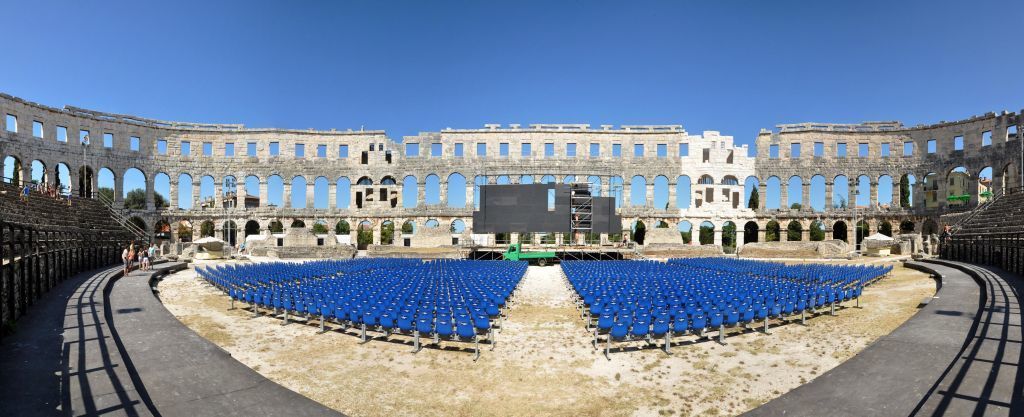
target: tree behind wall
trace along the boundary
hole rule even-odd
[[[910,190],[909,179],[907,175],[903,175],[900,180],[900,206],[905,208],[910,207]]]
[[[111,188],[106,187],[102,187],[98,189],[98,194],[104,199],[108,201],[114,201],[114,190]]]
[[[752,209],[756,209],[755,210],[759,208],[759,193],[757,188],[754,188],[752,191],[749,199],[748,208]]]

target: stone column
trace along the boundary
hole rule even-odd
[[[825,240],[830,240],[834,239],[833,231],[834,231],[832,227],[826,227],[825,232]]]
[[[176,179],[171,179],[169,182],[169,195],[168,197],[170,201],[168,203],[170,208],[178,208],[179,206],[178,183]]]
[[[628,207],[632,206],[630,195],[631,182],[625,182],[624,180],[622,190],[622,207]]]
[[[760,225],[757,234],[758,239],[756,240],[759,242],[765,242],[766,240],[766,234],[767,230],[764,228],[760,228]]]
[[[146,209],[151,211],[155,209],[154,192],[154,184],[152,178],[146,178],[145,183],[145,205]]]
[[[832,181],[826,181],[825,186],[825,210],[827,211],[832,210],[833,202],[833,185],[834,185]]]
[[[789,241],[788,236],[788,222],[785,222],[779,221],[779,240],[780,242],[784,242]]]
[[[715,226],[713,233],[714,238],[713,243],[720,246],[722,245],[722,230],[720,226]],[[699,227],[698,229],[698,238],[699,236]]]
[[[237,181],[235,191],[235,209],[241,210],[245,210],[245,197],[247,196],[247,192],[246,185],[244,179],[241,181]],[[242,230],[244,236],[244,221],[240,226]]]
[[[333,209],[337,208],[337,183],[328,182],[328,200],[327,205],[328,209]],[[398,206],[401,207],[401,192],[399,192],[399,202]]]
[[[191,197],[193,202],[193,209],[199,208],[197,203],[201,198],[201,177],[199,181],[193,180],[192,184],[192,188],[193,188]],[[198,236],[198,229],[194,234],[194,236]]]
[[[762,211],[766,209],[767,193],[767,184],[764,182],[759,182],[758,186],[759,200],[759,209]],[[691,193],[692,195],[692,190]]]
[[[877,195],[877,185],[878,185],[877,181],[871,180],[869,183],[869,200],[868,205],[870,206],[874,204],[877,204],[878,200]]]
[[[426,204],[425,182],[420,182],[422,183],[417,183],[417,197],[416,206],[418,207]]]
[[[284,181],[283,184],[282,201],[281,208],[291,208],[292,190],[292,185],[290,181]]]
[[[644,202],[644,206],[653,206],[654,197],[654,186],[653,181],[646,183],[645,197]]]
[[[212,198],[213,198],[213,208],[219,208],[223,207],[222,197],[223,191],[222,183],[218,183],[217,181],[214,181],[213,186]]]
[[[306,209],[310,209],[314,208],[314,199],[315,181],[307,181],[306,188]]]
[[[974,206],[978,204],[978,194],[979,186],[977,176],[969,177],[967,181],[967,192],[970,199],[968,205]]]
[[[744,244],[745,236],[745,232],[744,228],[737,227],[736,234],[736,241],[735,243],[737,252]]]
[[[70,184],[67,184],[69,191],[72,195],[77,196],[80,190],[79,182],[79,178],[78,171],[69,169],[69,180]],[[0,160],[0,169],[2,169],[2,160]]]
[[[450,197],[448,193],[448,181],[442,181],[439,185],[439,199],[441,204],[447,206]]]
[[[848,201],[847,206],[850,208],[855,208],[856,206],[857,180],[856,182],[854,179],[848,179]]]
[[[123,176],[120,178],[114,177],[114,207],[124,207],[123,184],[124,180]],[[30,179],[30,177],[25,177],[23,178]]]
[[[900,197],[901,189],[899,179],[893,179],[892,184],[891,196],[891,200],[890,207],[901,207]]]
[[[266,180],[260,180],[259,187],[259,207],[266,207],[269,201],[268,184]]]
[[[802,185],[802,199],[801,204],[802,210],[810,210],[810,182],[804,182]]]
[[[780,182],[780,209],[784,210],[788,210],[790,206],[788,199],[788,182]]]
[[[674,210],[678,209],[677,198],[678,200],[677,193],[677,183],[672,181],[668,183],[668,210]]]
[[[806,228],[802,229],[801,236],[801,240],[804,241],[810,241],[810,236],[811,228],[810,230],[811,225]]]
[[[912,193],[912,206],[923,209],[926,206],[925,199],[923,181],[919,181],[912,185],[913,192]]]
[[[476,187],[475,182],[475,177],[471,182],[467,178],[467,185],[465,188],[466,203],[465,206],[468,209],[474,209],[474,187]]]
[[[376,224],[372,229],[372,244],[376,245],[380,245],[381,243],[381,232],[382,232],[381,228],[381,224]]]

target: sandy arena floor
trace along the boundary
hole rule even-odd
[[[351,416],[407,416],[420,415],[471,416],[598,415],[602,416],[651,415],[737,415],[803,384],[846,360],[882,335],[889,333],[916,312],[919,301],[935,292],[935,282],[922,273],[898,266],[892,276],[865,289],[860,308],[841,309],[836,317],[824,315],[809,319],[806,327],[796,323],[773,327],[772,334],[731,332],[725,347],[709,341],[693,343],[695,336],[680,337],[670,356],[655,348],[612,353],[610,361],[590,346],[591,337],[570,301],[570,291],[561,283],[559,267],[530,267],[494,351],[483,345],[480,361],[473,362],[472,351],[451,349],[472,344],[444,343],[444,350],[428,348],[411,355],[411,337],[396,336],[391,343],[378,339],[361,346],[354,332],[317,334],[318,323],[281,325],[281,320],[264,315],[255,319],[244,309],[228,310],[229,299],[188,270],[167,277],[159,286],[164,304],[178,318],[197,333],[226,349],[237,359],[278,383]]]

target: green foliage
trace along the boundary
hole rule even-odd
[[[314,223],[313,227],[312,228],[312,232],[315,234],[326,234],[328,233],[328,229],[326,225],[322,223]]]
[[[798,203],[792,203],[790,207],[792,209],[797,210],[801,210],[802,208],[802,204]]]
[[[204,221],[201,225],[200,230],[200,237],[212,237],[214,234],[214,226],[212,222],[208,221]]]
[[[701,225],[699,231],[699,243],[702,245],[708,245],[714,243],[714,230],[712,226]]]
[[[106,187],[102,187],[98,189],[98,195],[102,198],[109,201],[114,201],[114,195],[115,197],[114,191],[113,189]]]
[[[367,229],[365,230],[359,230],[357,236],[357,241],[358,249],[363,250],[361,249],[366,249],[367,246],[372,243],[372,229]]]
[[[643,222],[638,222],[633,233],[633,240],[638,244],[643,244],[645,239],[646,231],[646,227]]]
[[[193,233],[191,228],[187,227],[183,223],[179,223],[177,233],[180,241],[190,241]]]
[[[780,241],[780,225],[775,221],[770,221],[766,226],[765,241],[769,242],[776,241]]]
[[[753,209],[759,209],[759,190],[755,187],[752,191],[749,199],[748,208]]]
[[[787,228],[787,241],[800,241],[802,238],[802,227],[798,222],[794,221],[790,222]]]
[[[271,222],[269,228],[272,234],[273,233],[282,233],[283,231],[283,223],[279,222],[281,221],[276,221]]]
[[[815,221],[811,223],[810,236],[810,241],[823,241],[825,237],[824,226],[820,221]]]
[[[393,222],[383,223],[381,230],[381,244],[386,244],[388,245],[393,244],[394,237],[395,227]]]
[[[350,233],[350,226],[348,222],[344,220],[340,220],[335,227],[335,233],[339,235],[344,235]]]
[[[127,195],[124,200],[124,204],[125,208],[132,209],[141,210],[145,209],[145,191],[141,189],[135,189],[130,191]],[[155,196],[159,196],[157,193]]]
[[[691,243],[692,241],[692,230],[688,231],[680,232],[682,239],[684,243]]]
[[[401,228],[401,232],[404,234],[410,234],[414,232],[414,227],[412,222],[407,221],[403,224]]]
[[[901,177],[899,184],[900,188],[900,207],[906,208],[910,207],[910,191],[909,176],[905,175]]]
[[[736,245],[736,226],[733,222],[729,222],[724,225],[722,229],[722,245],[725,253],[734,253]]]

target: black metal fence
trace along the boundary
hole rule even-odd
[[[957,237],[955,236],[942,245],[941,258],[952,260],[995,266],[1024,276],[1024,231]]]
[[[120,246],[124,242],[102,234],[62,230],[46,230],[31,226],[7,222],[0,220],[0,293],[0,338],[12,331],[18,318],[24,315],[32,304],[58,284],[78,273],[114,264],[120,261]]]

